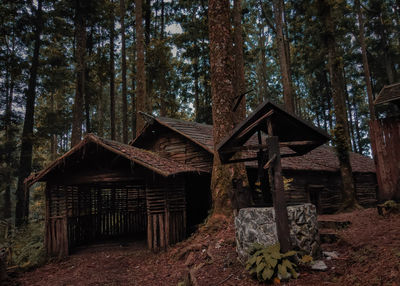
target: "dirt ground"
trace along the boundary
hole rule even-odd
[[[216,229],[210,229],[170,248],[167,252],[155,254],[147,250],[144,242],[119,243],[96,245],[80,250],[63,261],[54,261],[32,271],[18,274],[11,282],[16,285],[135,285],[175,285],[191,276],[195,285],[262,285],[250,277],[236,258],[233,222]],[[336,250],[339,254],[339,259],[325,261],[330,270],[324,272],[314,272],[308,269],[299,269],[301,273],[299,279],[280,283],[284,285],[361,285],[377,285],[400,286],[400,215],[394,214],[384,217],[378,215],[376,209],[368,209],[345,214],[327,216],[323,218],[348,220],[352,223],[349,228],[338,231],[339,241],[333,244],[323,244],[323,250]]]

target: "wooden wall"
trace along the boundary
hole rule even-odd
[[[156,185],[149,185],[146,191],[147,199],[147,216],[148,220],[147,229],[147,236],[148,248],[157,251],[164,249],[169,245],[182,241],[186,236],[186,210],[185,187],[185,183],[183,177],[177,177],[173,180],[163,180]]]
[[[185,178],[181,176],[167,179],[158,176],[149,180],[148,184],[142,186],[126,183],[121,183],[71,186],[47,184],[46,193],[46,228],[45,243],[48,254],[53,255],[66,256],[77,246],[91,243],[112,238],[130,237],[147,233],[148,247],[154,251],[158,251],[182,240],[186,237],[187,233],[185,185]]]
[[[339,209],[341,201],[341,179],[339,173],[329,172],[293,171],[284,170],[283,175],[287,178],[294,178],[290,185],[289,189],[285,191],[286,198],[288,205],[293,205],[311,202],[318,205],[317,206],[319,213],[334,213]],[[377,181],[374,173],[354,173],[354,179],[357,199],[360,205],[364,207],[372,207],[376,205]],[[257,170],[253,169],[249,169],[248,172],[250,174],[249,178],[256,178],[256,174]]]
[[[375,160],[379,190],[379,200],[382,201],[394,199],[400,200],[400,123],[400,118],[387,118],[385,119],[376,120],[370,122],[371,138],[371,143],[373,151],[375,155]]]
[[[211,172],[213,160],[213,156],[208,152],[191,141],[183,136],[166,128],[162,128],[162,136],[155,137],[146,141],[145,145],[141,145],[140,148],[142,148],[156,152],[160,155],[164,157],[172,159],[176,161],[184,163],[194,167],[200,168],[207,171]]]
[[[48,185],[46,199],[46,246],[47,252],[51,255],[59,255],[63,256],[67,255],[74,247],[96,241],[119,237],[125,237],[145,233],[147,221],[146,208],[146,195],[145,188],[141,186],[125,184],[121,186],[114,184],[109,186],[87,185],[76,186],[52,185]]]

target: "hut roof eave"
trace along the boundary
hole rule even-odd
[[[164,177],[168,177],[182,173],[204,173],[205,171],[201,169],[188,166],[180,163],[173,160],[162,157],[150,151],[138,148],[114,141],[101,138],[93,134],[87,134],[82,141],[73,147],[63,155],[51,163],[44,169],[27,177],[24,182],[28,187],[36,182],[44,180],[46,175],[63,163],[67,158],[78,151],[89,143],[94,143],[106,149],[146,168]]]
[[[398,101],[400,102],[400,83],[394,83],[396,84],[386,85],[384,86],[376,98],[374,102],[375,105],[385,104],[386,103]]]

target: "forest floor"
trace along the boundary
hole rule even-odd
[[[233,223],[229,223],[222,227],[204,230],[200,233],[172,247],[167,251],[159,254],[155,254],[146,249],[145,242],[132,242],[125,244],[109,244],[95,245],[81,250],[64,260],[51,262],[32,271],[18,274],[10,281],[15,285],[144,285],[176,285],[190,275],[196,285],[262,285],[250,277],[236,258],[234,231]],[[282,285],[377,285],[400,286],[400,214],[393,214],[383,217],[378,215],[376,209],[367,209],[349,213],[327,216],[323,218],[347,220],[352,223],[348,228],[338,231],[340,239],[335,243],[322,245],[323,250],[339,252],[339,258],[325,261],[329,269],[324,272],[315,272],[308,269],[300,269],[300,278],[287,282],[281,282]]]

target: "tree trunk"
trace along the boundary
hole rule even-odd
[[[230,32],[230,14],[229,1],[219,0],[209,0],[209,30],[210,52],[211,78],[212,102],[212,107],[214,146],[216,147],[235,125],[235,116],[232,111],[232,104],[234,97],[234,92],[232,83],[234,62],[232,54],[232,38]],[[245,170],[244,168],[238,168],[241,164],[222,165],[217,152],[215,152],[213,166],[211,186],[213,198],[213,216],[219,215],[228,216],[232,214],[233,187],[232,182],[233,178],[243,177],[247,175],[239,172]]]
[[[350,142],[346,108],[344,95],[343,92],[342,65],[341,58],[338,56],[335,37],[334,23],[331,15],[332,11],[332,8],[329,0],[319,0],[319,13],[326,30],[323,39],[328,50],[328,60],[331,83],[334,108],[336,119],[336,124],[335,129],[333,132],[336,151],[339,159],[342,182],[342,197],[341,210],[350,210],[358,206],[356,199],[349,152],[350,148]]]
[[[12,129],[14,128],[12,125],[12,108],[14,85],[14,78],[12,70],[9,73],[11,75],[8,75],[8,67],[6,77],[6,105],[5,116],[4,120],[5,126],[6,145],[7,147],[6,161],[5,182],[6,185],[3,197],[3,216],[5,220],[11,218],[11,186],[13,179],[12,173],[13,173],[12,161],[12,157],[13,153],[9,148],[13,145],[14,137]]]
[[[295,110],[294,105],[294,98],[293,94],[292,81],[290,75],[289,65],[290,65],[288,61],[289,59],[285,45],[285,41],[283,31],[283,0],[274,0],[273,4],[274,8],[274,12],[276,27],[276,36],[278,51],[281,74],[282,79],[283,89],[284,102],[286,109],[290,112],[294,113]]]
[[[146,104],[146,75],[145,70],[144,47],[144,40],[142,20],[142,0],[135,0],[136,6],[135,14],[136,16],[136,35],[137,39],[136,43],[137,53],[137,62],[136,60],[137,68],[136,67],[137,74],[137,78],[136,101],[136,134],[139,134],[143,128],[145,124],[143,117],[139,113],[140,111],[145,112],[147,111]]]
[[[42,0],[38,0],[38,7],[36,13],[35,26],[34,47],[28,87],[26,94],[26,100],[24,124],[21,139],[21,149],[19,170],[18,183],[16,193],[16,208],[15,219],[16,227],[20,225],[29,217],[29,189],[25,191],[24,179],[30,175],[32,164],[33,137],[34,115],[35,100],[36,96],[37,75],[39,64],[39,59],[41,42],[40,38],[42,31]]]
[[[199,63],[198,65],[199,60],[197,56],[196,56],[193,61],[193,65],[194,85],[194,95],[195,103],[194,101],[195,115],[195,120],[196,122],[200,122],[200,111],[199,86]]]
[[[88,66],[86,64],[85,69],[85,78],[84,89],[85,87],[84,96],[84,100],[86,128],[86,133],[90,133],[92,132],[90,110],[91,99],[90,82],[91,81],[90,74],[90,70]],[[94,31],[93,25],[89,34],[87,38],[87,45],[86,43],[88,56],[89,58],[92,56],[93,52],[93,29]]]
[[[121,34],[121,46],[122,60],[121,64],[122,78],[122,139],[123,143],[128,143],[128,109],[127,92],[126,69],[127,71],[126,60],[126,51],[125,28],[125,0],[120,0],[120,12]]]
[[[77,42],[76,55],[76,91],[75,98],[72,111],[73,115],[71,141],[71,147],[72,147],[79,143],[81,139],[82,134],[83,112],[84,89],[85,87],[85,68],[86,38],[86,21],[83,9],[83,0],[76,0],[75,14],[75,26]]]
[[[364,32],[364,27],[363,16],[361,10],[360,0],[355,0],[355,8],[357,12],[358,16],[359,28],[359,37],[362,54],[362,59],[364,71],[364,77],[366,85],[367,91],[368,103],[369,105],[370,117],[371,121],[376,119],[374,106],[373,99],[373,95],[371,82],[370,77],[369,65],[367,56],[365,39]]]
[[[385,28],[383,11],[380,11],[380,24],[378,28],[378,29],[380,36],[380,46],[384,54],[384,63],[387,76],[389,84],[393,84],[395,81],[395,71],[391,55],[389,50],[389,46]]]
[[[167,88],[166,75],[166,71],[164,67],[163,66],[160,70],[161,75],[160,92],[160,116],[167,116],[168,105],[172,105],[172,101],[168,100],[167,96],[168,96]],[[160,35],[160,39],[164,41],[164,28],[165,30],[164,23],[164,0],[161,0],[161,14],[160,16],[161,20]]]
[[[116,138],[116,131],[115,108],[115,67],[114,46],[115,28],[114,9],[113,0],[111,0],[112,7],[111,10],[111,17],[110,36],[109,40],[110,46],[110,97],[110,121],[111,127],[110,125],[111,133],[111,140],[115,140]]]
[[[143,3],[145,4],[144,9],[144,15],[145,19],[144,20],[145,24],[144,39],[144,50],[147,55],[148,48],[149,49],[150,48],[151,34],[151,23],[152,7],[151,0],[143,0],[142,4]],[[145,79],[146,88],[145,109],[148,110],[152,110],[152,99],[153,81],[153,77],[150,70],[148,63],[149,63],[149,59],[145,57],[145,71],[147,76]],[[142,16],[143,14],[143,8],[142,10]]]
[[[261,87],[261,91],[259,95],[258,102],[258,103],[262,103],[263,101],[267,99],[271,100],[271,96],[268,92],[268,83],[267,70],[266,49],[265,45],[266,41],[266,40],[263,29],[263,25],[260,25],[259,30],[260,35],[259,36],[258,43],[260,58],[260,69],[261,77],[260,75]]]
[[[243,45],[241,18],[242,14],[241,0],[234,0],[233,14],[234,34],[234,54],[235,56],[234,61],[235,65],[234,70],[234,77],[233,84],[235,100],[239,98],[241,94],[245,92],[246,86],[244,70]],[[245,97],[243,97],[236,111],[236,124],[245,119],[246,115],[246,101]]]

